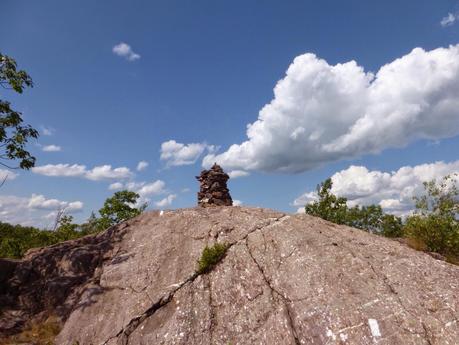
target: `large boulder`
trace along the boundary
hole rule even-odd
[[[234,207],[199,208],[146,213],[111,230],[120,237],[106,248],[90,279],[80,286],[78,295],[72,294],[72,309],[63,320],[63,328],[55,340],[58,345],[173,344],[376,344],[456,344],[459,337],[459,267],[437,260],[426,254],[415,251],[398,242],[344,226],[340,226],[306,215],[289,215],[267,209]],[[226,243],[229,247],[223,259],[208,273],[196,274],[197,262],[205,246],[216,242]]]

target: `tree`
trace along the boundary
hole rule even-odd
[[[100,228],[100,221],[96,216],[94,212],[91,212],[90,216],[89,217],[86,221],[86,222],[80,225],[80,229],[82,233],[82,234],[86,235],[99,232],[100,230],[104,230]]]
[[[38,138],[39,133],[29,125],[23,125],[22,114],[12,109],[10,103],[0,99],[0,164],[8,168],[14,168],[3,161],[19,161],[18,167],[22,169],[31,169],[35,164],[35,158],[26,149],[26,145],[29,139],[34,138]],[[5,89],[10,89],[18,93],[22,93],[25,87],[32,87],[33,83],[31,77],[23,70],[17,70],[17,65],[15,60],[10,57],[0,53],[0,85]]]
[[[81,233],[82,232],[78,231],[79,225],[74,223],[73,222],[73,216],[63,214],[65,215],[62,215],[59,221],[59,225],[56,230],[56,234],[58,237],[60,241],[64,241],[81,237]]]
[[[436,252],[446,255],[459,256],[459,223],[458,219],[459,209],[459,202],[458,200],[459,192],[457,188],[457,174],[445,176],[438,184],[435,180],[424,182],[425,193],[420,197],[415,197],[416,205],[416,210],[414,215],[408,217],[404,230],[407,237],[419,241],[425,246],[428,251]]]
[[[369,231],[369,232],[379,234],[388,237],[403,237],[402,223],[401,218],[391,214],[385,214],[380,205],[370,205],[368,206],[356,206],[349,209],[346,218],[346,224],[350,226]]]
[[[380,205],[358,206],[350,208],[347,205],[347,199],[343,197],[338,197],[331,192],[333,184],[331,178],[329,178],[317,186],[318,200],[305,206],[305,213],[316,216],[335,223],[347,225],[374,233],[390,237],[401,237],[403,233],[402,228],[402,223],[400,218],[389,214],[385,214]]]
[[[104,202],[104,206],[99,211],[101,217],[99,220],[99,225],[104,229],[121,222],[134,217],[138,215],[144,211],[147,205],[144,204],[138,208],[134,207],[137,201],[140,196],[136,193],[128,190],[124,190],[122,191],[116,192],[113,196],[109,198]]]
[[[331,177],[322,182],[320,185],[317,185],[317,193],[319,200],[305,206],[305,212],[308,214],[319,217],[326,220],[339,224],[346,224],[347,212],[347,204],[346,206],[347,199],[342,197],[338,197],[331,193],[332,183]]]

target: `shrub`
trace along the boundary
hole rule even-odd
[[[42,322],[31,322],[27,324],[23,331],[20,333],[0,340],[2,344],[9,345],[29,344],[40,345],[51,345],[55,344],[54,339],[59,333],[61,329],[61,324],[60,320],[56,317],[50,317]]]
[[[224,243],[215,243],[212,247],[207,246],[205,247],[198,262],[198,273],[201,274],[209,272],[224,256],[229,246]]]
[[[459,203],[458,199],[459,193],[456,186],[457,180],[456,175],[447,175],[440,182],[432,181],[424,183],[425,190],[425,194],[419,198],[415,198],[416,202],[416,213],[408,218],[404,230],[406,236],[423,244],[428,251],[439,253],[443,255],[456,257],[459,256],[459,224],[458,219]]]

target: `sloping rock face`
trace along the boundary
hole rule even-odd
[[[375,236],[359,230],[337,225],[306,215],[289,215],[259,208],[225,207],[199,208],[146,213],[111,230],[121,235],[119,240],[113,242],[94,271],[94,277],[85,283],[56,341],[58,345],[135,344],[346,344],[457,344],[459,337],[459,267],[435,259],[423,253],[414,251],[395,241]],[[205,246],[224,241],[229,247],[224,258],[207,274],[196,274],[197,262]]]
[[[23,260],[0,259],[0,344],[2,336],[18,333],[31,319],[42,320],[51,315],[65,320],[78,302],[81,294],[86,288],[88,282],[98,279],[99,273],[98,268],[102,267],[104,260],[112,258],[113,254],[112,250],[122,238],[128,223],[110,229],[99,235],[89,236],[40,249],[29,251]]]

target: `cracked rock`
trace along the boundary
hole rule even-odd
[[[199,207],[165,212],[161,217],[159,212],[147,212],[124,224],[122,236],[106,250],[93,273],[80,287],[81,292],[73,297],[70,312],[63,317],[63,327],[55,342],[60,345],[94,345],[181,344],[185,345],[272,344],[381,344],[385,345],[410,344],[454,345],[459,337],[459,267],[437,260],[426,254],[415,251],[398,242],[344,226],[340,226],[306,215],[287,215],[267,209],[239,207]],[[196,264],[205,246],[216,242],[227,243],[229,248],[224,258],[209,273],[197,275]],[[84,242],[77,245],[67,257],[88,261]],[[20,263],[8,266],[8,274],[14,282],[15,269]],[[65,265],[81,273],[82,266],[69,263]],[[55,249],[45,248],[39,254]]]

